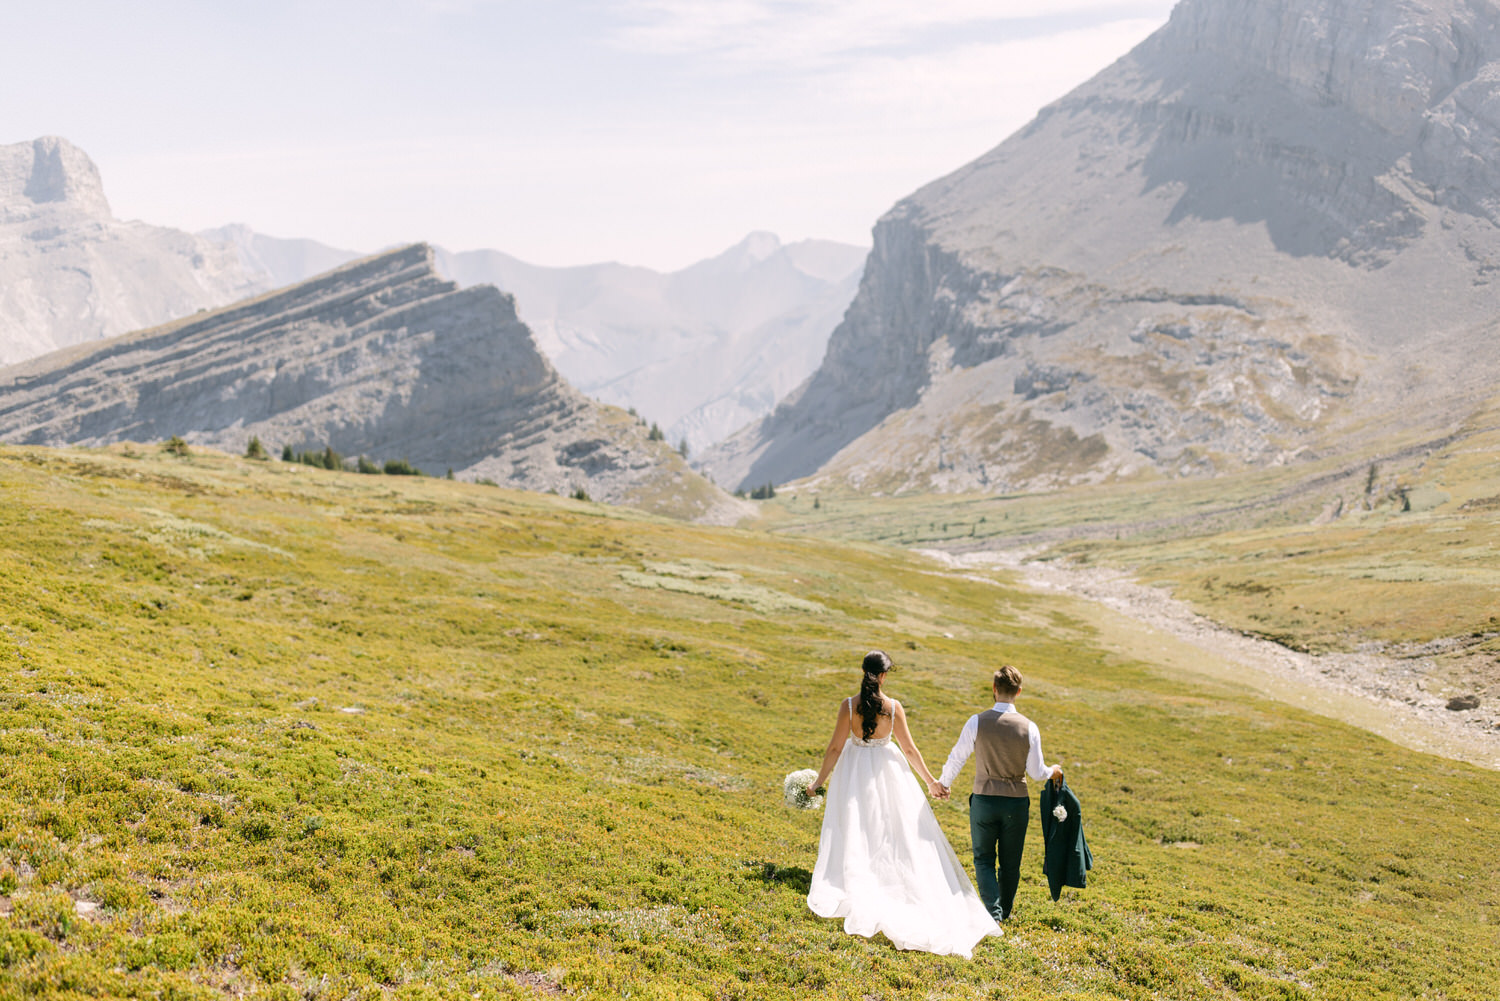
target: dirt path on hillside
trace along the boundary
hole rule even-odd
[[[1466,711],[1449,711],[1446,699],[1423,690],[1426,665],[1418,658],[1401,658],[1370,652],[1311,655],[1229,629],[1202,616],[1163,589],[1145,586],[1118,569],[1029,562],[1024,551],[953,554],[932,550],[923,552],[953,569],[997,568],[1012,571],[1030,588],[1068,595],[1092,604],[1100,614],[1089,616],[1111,646],[1160,666],[1170,673],[1210,677],[1368,729],[1404,746],[1500,770],[1500,712],[1493,704]]]

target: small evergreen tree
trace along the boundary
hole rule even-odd
[[[752,499],[762,500],[774,498],[776,496],[774,484],[769,482],[764,485],[753,490],[750,495]]]
[[[244,456],[245,458],[255,460],[269,460],[269,455],[258,437],[253,435],[248,442]]]
[[[331,470],[342,470],[343,466],[342,456],[334,450],[329,444],[325,449],[322,455],[322,464],[324,468]]]
[[[288,443],[284,445],[281,455],[282,462],[293,462],[298,460],[291,444]]]
[[[656,422],[652,422],[648,434],[648,440],[655,441],[661,441],[665,439],[665,435],[661,430]]]
[[[179,457],[187,457],[190,453],[190,449],[188,444],[184,439],[177,435],[173,435],[163,443],[161,447],[163,452]]]
[[[678,453],[685,459],[689,457],[689,445],[687,439],[683,436],[678,446]]]
[[[405,459],[398,460],[387,460],[384,464],[383,470],[386,475],[422,475],[421,471],[412,465]]]
[[[573,499],[586,502],[590,501],[590,497],[586,490],[581,486],[574,490],[571,496]]]
[[[357,460],[356,469],[359,474],[381,474],[381,467],[367,459],[364,455],[360,455]]]

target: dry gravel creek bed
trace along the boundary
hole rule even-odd
[[[1108,610],[1103,616],[1090,616],[1113,645],[1125,644],[1127,652],[1149,662],[1159,662],[1176,674],[1198,674],[1249,687],[1258,693],[1363,727],[1402,745],[1493,769],[1500,769],[1500,710],[1493,702],[1465,711],[1448,710],[1448,698],[1425,690],[1423,679],[1430,665],[1419,658],[1402,658],[1376,652],[1309,654],[1227,628],[1203,616],[1164,589],[1141,584],[1117,568],[1079,566],[1028,560],[1026,551],[974,552],[958,555],[926,549],[923,553],[956,570],[1001,569],[1013,572],[1029,588],[1068,595]]]

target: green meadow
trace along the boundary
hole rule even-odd
[[[1044,494],[882,497],[786,492],[764,511],[760,524],[770,532],[952,551],[1018,550],[1035,558],[1117,566],[1188,601],[1206,616],[1244,632],[1313,653],[1373,649],[1408,658],[1430,691],[1500,700],[1500,457],[1500,400],[1492,400],[1451,434],[1384,441],[1358,455],[1206,479],[1117,483]]]
[[[0,448],[0,998],[1065,998],[1492,999],[1500,993],[1500,785],[1494,773],[1413,752],[1227,684],[1164,673],[1140,650],[1113,649],[1076,604],[1018,589],[1005,574],[953,574],[873,533],[876,512],[839,531],[842,501],[777,500],[761,530],[705,529],[575,500],[426,478],[366,476],[137,445],[94,451]],[[876,646],[897,661],[887,688],[904,702],[928,764],[939,765],[964,718],[985,703],[991,669],[1012,662],[1028,676],[1023,704],[1080,797],[1096,865],[1088,888],[1048,897],[1035,828],[1014,919],[969,960],[899,952],[810,915],[804,903],[820,817],[781,806],[781,777],[818,762],[839,698],[855,690],[861,655]],[[1256,563],[1235,544],[1128,532],[1119,541],[1095,532],[1083,557],[1143,561],[1190,589],[1188,547],[1250,575]],[[962,858],[969,842],[961,796],[936,811]],[[1007,521],[1033,502],[998,499],[963,526]],[[906,536],[944,516],[934,507],[890,513]],[[1417,524],[1373,509],[1359,523]]]

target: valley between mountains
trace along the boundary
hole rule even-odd
[[[910,193],[875,223],[870,249],[760,234],[672,275],[610,263],[558,269],[415,242],[365,255],[234,226],[193,234],[115,218],[92,160],[55,135],[0,147],[0,999],[138,999],[897,998],[1489,1001],[1500,995],[1500,567],[1500,4],[1492,0],[1181,0],[1164,27],[987,153]],[[929,763],[940,759],[1003,663],[1025,672],[1025,705],[1080,798],[1096,863],[1087,885],[1050,898],[1036,839],[1027,846],[1017,913],[968,963],[850,935],[806,909],[820,817],[782,807],[782,778],[815,763],[870,648],[895,659],[889,682]],[[933,807],[951,844],[968,843],[968,806],[957,796]]]

